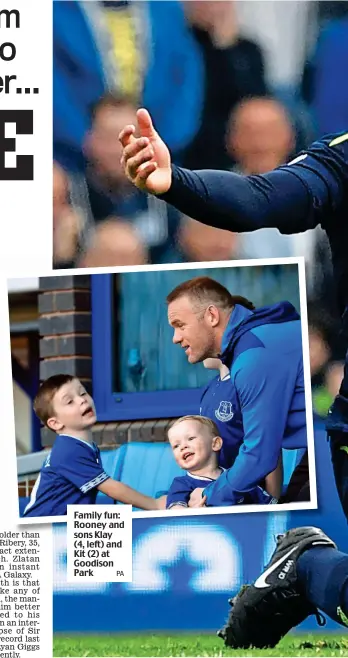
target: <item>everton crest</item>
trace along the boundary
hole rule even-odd
[[[231,402],[227,401],[221,401],[219,407],[215,412],[215,416],[219,421],[226,422],[232,419],[234,415]]]

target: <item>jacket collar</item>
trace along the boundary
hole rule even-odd
[[[248,318],[253,315],[253,311],[250,310],[238,304],[236,304],[230,315],[227,326],[224,333],[222,338],[221,351],[221,357],[227,351],[230,343],[237,328]]]

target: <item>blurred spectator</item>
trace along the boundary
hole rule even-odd
[[[330,362],[325,370],[322,384],[314,388],[313,393],[313,406],[314,410],[320,417],[325,418],[332,403],[339,391],[343,376],[344,370],[344,362]]]
[[[95,220],[104,219],[107,212],[112,210],[115,202],[131,198],[134,205],[133,190],[124,174],[120,163],[122,148],[118,139],[119,132],[127,123],[136,123],[136,108],[132,100],[126,97],[119,97],[109,94],[99,99],[92,109],[92,120],[91,129],[86,134],[84,140],[84,152],[87,159],[87,180],[89,184],[91,196],[95,190],[96,195],[91,197],[93,215]],[[105,194],[109,196],[109,208],[100,204]]]
[[[308,308],[309,350],[313,405],[314,410],[320,417],[325,417],[332,402],[339,390],[343,374],[343,363],[336,360],[335,352],[337,339],[337,327],[336,323],[326,311],[315,303],[309,303]]]
[[[329,22],[322,32],[319,38],[316,51],[312,65],[312,88],[311,92],[312,108],[317,129],[318,135],[348,130],[348,88],[347,81],[348,59],[348,16],[340,20]]]
[[[180,213],[173,208],[151,196],[146,195],[135,188],[127,179],[120,164],[121,150],[118,135],[124,125],[135,122],[136,107],[126,98],[118,98],[108,95],[103,98],[95,105],[92,128],[85,140],[85,153],[88,160],[86,179],[91,213],[97,223],[111,216],[129,220],[145,246],[150,250],[150,258],[152,262],[175,262],[189,259],[195,261],[223,260],[233,258],[237,237],[231,233],[204,226],[188,218],[183,223]]]
[[[85,152],[87,159],[86,179],[92,216],[96,222],[115,216],[129,221],[137,232],[145,247],[149,249],[151,262],[173,262],[183,259],[176,246],[176,237],[181,219],[180,213],[163,202],[136,189],[125,176],[120,163],[122,149],[118,139],[119,132],[127,124],[135,122],[136,107],[126,97],[116,98],[108,94],[96,104],[93,113],[92,129],[85,138]]]
[[[307,287],[309,304],[311,308],[315,307],[320,309],[322,316],[330,319],[330,338],[331,360],[337,364],[344,360],[347,349],[347,340],[348,336],[344,336],[342,330],[342,323],[337,301],[337,291],[334,281],[330,247],[326,233],[318,227],[313,233],[315,239],[313,255],[313,260],[311,269],[307,268],[306,272],[307,276]]]
[[[316,59],[315,109],[332,123],[332,129],[339,129],[347,113],[344,60],[347,50],[347,2],[310,2],[299,0],[288,2],[244,2],[207,0],[137,1],[131,0],[73,2],[54,2],[54,151],[56,162],[54,177],[54,258],[56,267],[75,266],[82,263],[119,264],[125,260],[129,263],[222,260],[229,258],[305,255],[310,296],[336,318],[329,251],[319,230],[297,236],[282,236],[274,230],[239,236],[205,226],[186,218],[153,197],[148,198],[130,187],[120,171],[117,135],[119,128],[133,120],[135,108],[143,103],[151,110],[156,126],[170,146],[175,161],[182,165],[182,156],[189,145],[185,165],[195,167],[235,168],[244,173],[261,173],[289,160],[296,139],[296,151],[308,142],[301,107],[299,112],[296,86],[301,74],[302,61],[317,34],[318,24],[335,16],[341,19],[330,24],[320,38]],[[268,97],[268,86],[283,92],[291,120],[282,106]],[[332,342],[333,360],[342,358],[336,335]],[[304,128],[299,142],[299,126]]]
[[[136,108],[131,99],[107,94],[96,103],[92,112],[92,128],[86,135],[83,146],[86,163],[84,175],[78,174],[71,175],[71,190],[70,197],[72,205],[84,217],[83,230],[80,235],[79,244],[75,249],[75,257],[71,252],[71,260],[80,267],[131,264],[141,264],[148,260],[155,263],[189,260],[201,261],[230,259],[234,257],[237,238],[234,234],[204,226],[188,218],[183,221],[180,213],[163,202],[136,189],[125,176],[120,164],[121,150],[118,135],[125,124],[134,123]],[[56,242],[62,239],[59,232]],[[128,232],[124,225],[128,222]]]
[[[337,395],[339,391],[342,382],[344,371],[344,361],[340,362],[331,362],[328,367],[326,373],[325,378],[325,382],[326,388],[330,397],[330,401],[326,411],[327,412],[332,402]]]
[[[295,144],[295,136],[292,123],[284,107],[277,101],[270,98],[253,98],[240,103],[230,116],[227,128],[226,141],[227,151],[236,162],[239,170],[246,174],[260,174],[270,171],[287,162],[294,150]]]
[[[117,88],[120,93],[126,94],[138,101],[141,96],[148,59],[147,55],[148,23],[146,7],[144,3],[114,0],[94,0],[95,12],[99,14],[99,20],[106,31],[112,55],[115,63],[117,78]]]
[[[72,267],[77,253],[80,233],[82,229],[82,219],[78,213],[71,207],[69,196],[69,179],[67,174],[64,169],[54,162],[53,169],[53,260],[55,268],[66,267]]]
[[[131,94],[138,104],[144,104],[151,113],[155,124],[171,150],[175,160],[195,135],[198,129],[203,96],[204,75],[202,55],[186,23],[182,5],[179,0],[159,1],[144,0],[140,2],[131,0],[115,1],[106,0],[99,3],[103,14],[117,65],[118,74],[121,85],[120,92]]]
[[[69,171],[82,171],[84,164],[82,145],[85,133],[90,129],[90,107],[106,93],[130,95],[137,106],[144,103],[152,113],[157,126],[165,138],[174,154],[179,153],[192,140],[198,129],[203,97],[204,72],[202,55],[186,23],[181,2],[174,0],[170,2],[160,2],[124,0],[115,1],[89,0],[83,2],[67,0],[53,3],[53,64],[54,156]],[[181,111],[181,121],[176,119]]]
[[[98,100],[106,91],[117,87],[116,73],[107,38],[107,34],[101,23],[97,2],[82,2],[67,0],[66,2],[53,2],[53,122],[54,158],[67,169],[73,171],[82,171],[84,164],[82,145],[84,136],[90,125],[90,105]]]
[[[324,370],[331,356],[331,352],[329,344],[329,332],[324,320],[319,318],[319,312],[317,318],[309,318],[309,345],[310,367],[311,375],[313,383],[320,381],[319,378]]]
[[[145,77],[141,103],[151,112],[157,129],[165,139],[172,153],[174,162],[180,164],[183,151],[191,143],[199,128],[204,98],[205,84],[204,59],[200,48],[191,32],[185,17],[182,0],[148,0],[131,3],[147,8],[147,46],[146,60],[148,65]]]
[[[267,92],[264,75],[263,55],[258,45],[240,35],[235,12],[235,2],[231,0],[218,1],[214,0],[184,0],[184,9],[193,33],[203,52],[205,64],[206,88],[200,129],[184,156],[184,166],[194,169],[214,168],[225,169],[231,167],[231,160],[225,149],[224,137],[229,114],[238,102],[245,97],[260,96]]]
[[[241,101],[232,112],[229,118],[226,134],[226,150],[236,162],[235,171],[247,175],[255,175],[265,173],[290,160],[293,152],[295,141],[295,132],[291,121],[283,105],[274,99],[261,97]],[[241,234],[239,248],[241,256],[251,258],[284,257],[293,256],[292,236],[281,235],[276,229],[263,229],[257,232]]]
[[[78,267],[99,267],[131,265],[139,265],[146,264],[147,260],[147,254],[144,246],[131,226],[123,221],[113,218],[102,223],[93,234],[87,251],[77,263]]]
[[[116,266],[121,265],[140,265],[147,262],[147,252],[135,231],[131,226],[115,218],[109,221],[104,222],[93,230],[91,226],[86,228],[85,216],[82,209],[72,202],[73,195],[71,185],[68,175],[58,164],[54,162],[53,173],[53,259],[55,269],[59,269],[77,266],[82,267]]]
[[[181,225],[178,238],[179,243],[188,260],[196,262],[228,260],[238,257],[239,236],[229,231],[218,229],[205,225],[190,218],[185,218]]]
[[[314,232],[315,239],[313,253],[313,261],[312,268],[307,272],[308,294],[310,300],[325,311],[337,325],[337,334],[340,328],[340,315],[337,303],[337,293],[333,275],[333,271],[330,247],[326,232],[322,229],[318,227]]]
[[[295,93],[301,80],[303,66],[309,50],[316,38],[318,27],[318,8],[323,2],[308,0],[292,0],[280,2],[279,0],[240,1],[236,3],[238,21],[244,34],[259,44],[264,54],[266,81],[271,88],[273,93],[278,92],[287,94]]]

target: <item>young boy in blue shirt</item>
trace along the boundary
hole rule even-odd
[[[144,495],[122,483],[114,480],[103,470],[99,448],[93,443],[91,430],[97,419],[93,400],[79,380],[75,377],[68,375],[55,375],[44,381],[41,385],[34,402],[34,411],[42,422],[57,434],[52,450],[45,461],[32,491],[31,498],[24,511],[23,517],[56,516],[67,515],[67,504],[95,504],[98,490],[120,502],[130,504],[140,509],[151,510],[163,508],[163,502]]]
[[[225,469],[219,466],[219,454],[223,443],[215,423],[209,418],[197,415],[191,415],[177,419],[168,430],[168,439],[173,451],[174,457],[179,467],[186,471],[186,474],[175,478],[168,492],[166,504],[167,509],[182,508],[189,507],[190,494],[196,489],[203,489],[218,478]],[[277,503],[276,499],[272,497],[258,485],[249,491],[241,492],[237,503],[250,504],[264,504]],[[226,497],[224,505],[234,504],[229,502]],[[204,496],[202,502],[202,507],[204,503]]]

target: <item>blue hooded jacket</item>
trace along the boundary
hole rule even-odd
[[[282,302],[272,306],[264,307],[251,311],[237,304],[232,312],[222,340],[221,360],[229,367],[235,394],[231,403],[231,411],[242,418],[244,431],[244,440],[233,466],[206,488],[207,505],[221,506],[226,496],[230,501],[234,491],[236,502],[241,492],[249,490],[276,468],[281,448],[295,449],[307,447],[304,379],[303,372],[302,341],[300,317],[294,307],[288,302]]]

